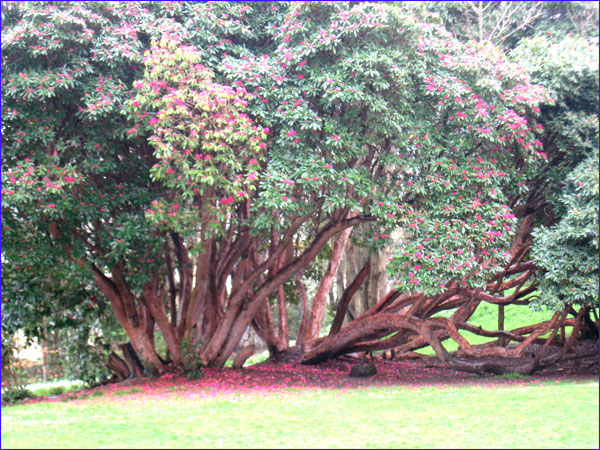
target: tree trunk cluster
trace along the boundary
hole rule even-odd
[[[411,352],[431,345],[437,357],[451,368],[468,372],[501,374],[507,372],[529,374],[558,362],[590,356],[589,351],[578,353],[574,352],[574,345],[579,337],[598,338],[598,325],[590,316],[598,313],[588,307],[581,307],[578,312],[568,303],[549,320],[508,331],[504,331],[504,307],[511,305],[528,306],[536,287],[532,280],[536,267],[526,259],[531,241],[532,215],[522,221],[521,229],[512,247],[510,263],[489,282],[485,291],[462,287],[461,280],[451,280],[442,294],[428,297],[418,292],[402,293],[392,289],[373,306],[343,326],[340,318],[346,314],[353,295],[357,293],[366,277],[365,273],[360,272],[343,294],[331,330],[327,336],[315,339],[306,346],[301,362],[305,364],[315,364],[334,357],[350,354],[361,357],[373,358],[373,352],[380,351],[376,357],[390,359],[411,356]],[[499,305],[498,330],[487,330],[467,323],[482,301]],[[482,345],[472,345],[460,334],[460,330],[495,339]],[[451,355],[442,344],[447,338],[455,341],[459,349]],[[526,352],[531,343],[541,346],[535,355]],[[565,339],[564,327],[573,327],[570,337]],[[438,316],[442,311],[454,311],[449,318]],[[549,347],[558,348],[558,351],[548,352]],[[363,270],[370,269],[368,263]],[[505,291],[513,292],[504,296]]]
[[[345,354],[367,355],[377,351],[398,358],[430,345],[440,359],[451,367],[465,371],[501,373],[509,370],[527,374],[563,359],[576,357],[570,352],[581,331],[594,333],[590,308],[581,308],[577,313],[570,304],[547,321],[514,330],[503,330],[503,308],[509,305],[528,305],[536,287],[532,280],[536,267],[527,258],[531,241],[532,214],[522,219],[521,228],[510,251],[511,262],[490,280],[485,291],[467,288],[457,279],[449,280],[443,293],[430,297],[418,292],[387,291],[388,280],[384,270],[389,250],[369,253],[351,242],[350,237],[354,226],[368,227],[368,218],[351,214],[349,210],[340,210],[327,222],[315,227],[314,238],[303,246],[294,241],[300,227],[308,225],[311,212],[296,217],[282,235],[271,229],[267,247],[240,225],[232,225],[223,238],[204,234],[199,242],[187,240],[173,231],[165,235],[166,274],[155,269],[137,295],[127,280],[125,263],[114,265],[108,273],[83,260],[79,263],[90,269],[98,286],[110,301],[116,316],[128,335],[130,344],[122,349],[123,359],[113,352],[108,364],[118,380],[144,374],[162,374],[168,365],[182,366],[184,360],[197,359],[204,366],[222,367],[237,350],[236,368],[256,351],[251,344],[240,350],[240,339],[250,327],[260,336],[275,359],[289,350],[288,302],[283,284],[293,279],[300,298],[301,317],[297,340],[302,363],[313,364]],[[301,276],[329,241],[333,242],[331,256],[311,303]],[[467,322],[482,301],[499,306],[498,330],[485,330]],[[337,305],[332,325],[327,335],[319,337],[330,292],[337,292]],[[542,348],[531,361],[514,368],[514,358],[523,358],[529,344],[540,344]],[[471,345],[458,331],[462,330],[496,339],[483,345]],[[155,330],[161,332],[168,351],[160,356],[155,344]],[[442,344],[447,338],[455,341],[460,349],[451,355]],[[548,348],[561,347],[559,354],[548,354]],[[574,327],[570,337],[565,339],[564,328]],[[194,257],[190,249],[195,245],[201,248]],[[445,311],[453,311],[449,318],[438,316]],[[501,357],[513,365],[497,363]],[[247,207],[241,214],[245,217],[250,213]]]

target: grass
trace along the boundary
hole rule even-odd
[[[457,385],[376,387],[345,390],[309,390],[291,389],[269,394],[255,392],[203,397],[190,390],[118,397],[109,396],[65,403],[51,402],[7,407],[2,409],[2,448],[156,448],[160,447],[181,448],[281,447],[322,448],[470,448],[598,448],[598,382],[549,381],[536,383],[512,381],[502,385]]]
[[[514,372],[510,372],[512,373],[505,373],[497,376],[500,378],[508,380],[525,380],[529,378],[529,376]]]
[[[2,404],[15,402],[23,399],[43,396],[54,397],[65,393],[78,391],[86,387],[82,381],[62,380],[54,380],[56,381],[32,383],[22,388],[10,390],[12,392],[4,392],[4,388],[2,391]]]
[[[129,389],[116,391],[113,395],[120,396],[126,395],[134,393],[139,393],[143,392],[143,390],[139,388],[133,388]]]
[[[50,382],[29,384],[26,388],[31,392],[33,396],[50,396],[63,394],[63,393],[75,391],[83,389],[85,385],[82,381],[62,380],[57,380]]]

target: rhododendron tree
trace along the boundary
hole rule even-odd
[[[525,302],[534,265],[524,260],[535,201],[526,197],[530,182],[547,164],[539,112],[554,101],[546,89],[531,82],[528,74],[491,44],[461,44],[438,23],[392,5],[342,2],[218,3],[11,4],[4,9],[3,72],[3,229],[10,249],[2,254],[9,261],[25,260],[26,231],[40,243],[35,250],[86,283],[92,283],[106,296],[140,359],[150,371],[162,372],[169,361],[178,365],[192,353],[205,365],[223,366],[250,325],[266,341],[274,357],[288,349],[287,292],[299,285],[303,314],[298,338],[306,363],[353,351],[399,347],[409,350],[431,343],[442,360],[466,370],[489,370],[448,355],[439,339],[455,338],[467,355],[500,354],[514,356],[523,350],[474,349],[457,334],[481,301],[496,303]],[[388,266],[396,287],[371,310],[343,328],[339,319],[328,337],[318,338],[327,298],[354,225],[371,224],[361,236],[373,248],[385,246],[399,229],[404,235]],[[331,256],[312,302],[306,296],[301,275],[331,245]],[[522,333],[503,333],[526,346],[556,324],[556,319]],[[365,275],[364,270],[347,286],[336,314],[341,317]],[[156,352],[155,329],[165,338],[167,354]],[[451,320],[431,317],[442,309],[455,311]],[[24,285],[30,282],[30,272],[19,273]],[[515,292],[506,298],[501,294],[514,286]],[[58,42],[44,47],[48,35]]]
[[[155,368],[163,365],[154,350],[153,335],[145,331],[154,328],[155,320],[140,300],[143,286],[150,281],[151,268],[159,263],[163,238],[145,218],[144,211],[158,195],[158,185],[149,179],[149,169],[155,158],[146,140],[128,132],[132,125],[120,113],[125,100],[131,96],[136,72],[141,73],[144,34],[152,31],[153,16],[138,4],[105,3],[85,4],[6,3],[2,5],[3,26],[2,83],[3,114],[2,153],[2,204],[3,272],[5,263],[14,270],[10,278],[19,277],[19,283],[6,284],[3,276],[4,309],[19,308],[17,289],[36,292],[40,280],[65,277],[88,289],[89,298],[101,290],[141,358]],[[73,308],[68,297],[56,296],[57,307]],[[43,300],[38,295],[28,299],[32,305]],[[15,311],[15,316],[22,315],[25,308]]]
[[[598,146],[597,91],[597,45],[581,38],[549,33],[522,41],[512,55],[514,59],[523,63],[534,81],[549,86],[548,92],[557,101],[540,106],[542,124],[533,124],[541,132],[533,143],[538,147],[539,156],[548,160],[548,164],[534,165],[524,171],[506,170],[511,181],[505,185],[508,203],[519,220],[513,227],[517,232],[508,253],[510,261],[490,279],[484,291],[467,287],[463,290],[449,289],[446,294],[425,297],[419,294],[400,297],[400,292],[391,292],[347,328],[345,335],[327,339],[304,358],[310,362],[342,352],[393,348],[386,355],[400,354],[433,342],[437,355],[464,370],[501,372],[507,370],[528,373],[561,359],[582,357],[590,352],[597,355],[597,348],[568,355],[579,336],[597,337],[597,288],[592,288],[597,270],[595,243],[597,236],[593,219],[587,219],[588,226],[583,226],[582,216],[594,217],[595,177],[580,171],[585,167],[597,174],[597,167],[591,154]],[[546,323],[536,324],[507,333],[502,330],[503,308],[507,305],[538,305],[545,304],[562,313]],[[529,343],[543,344],[535,360],[522,362],[517,367],[506,364],[466,364],[447,355],[438,342],[450,337],[458,342],[461,355],[479,358],[492,355],[513,357],[521,355]],[[404,249],[400,259],[410,271],[403,281],[412,284],[414,291],[427,291],[429,285],[418,288],[425,267],[434,274],[445,270],[433,264],[423,264],[428,242],[436,243],[428,229],[424,234],[426,242],[409,242],[411,252]],[[479,300],[499,305],[499,331],[482,330],[465,322]],[[571,335],[560,352],[550,355],[546,352],[551,340],[541,341],[538,337],[549,330],[553,339],[561,328],[561,341],[565,342],[564,325],[574,325]],[[440,318],[435,321],[389,325],[400,318],[383,314],[400,312],[404,319],[433,315],[447,308],[453,312],[449,322]],[[496,340],[477,348],[469,345],[456,330],[461,328]],[[566,178],[580,179],[576,197],[558,200]],[[559,222],[549,230],[531,234],[533,227],[540,223],[548,224]],[[443,261],[440,256],[449,256],[446,250],[440,255],[431,255],[434,263]],[[433,217],[438,214],[435,200],[429,202]],[[578,278],[578,282],[567,283],[567,272]],[[468,243],[458,250],[462,255],[473,247]],[[503,348],[510,340],[518,343],[517,347]],[[468,267],[452,264],[465,275]],[[482,259],[486,264],[473,270],[485,269],[492,259]],[[460,283],[468,285],[473,279],[468,275]],[[418,332],[429,325],[431,334]],[[450,225],[455,217],[449,215],[446,223]],[[587,156],[587,164],[576,167]],[[440,238],[439,223],[434,233]],[[568,247],[558,250],[561,241]],[[339,333],[339,328],[332,329],[331,334]],[[558,251],[573,254],[559,256]],[[402,325],[405,330],[394,334]],[[431,285],[435,280],[425,276]],[[581,289],[580,282],[590,287]],[[570,313],[575,320],[565,319]],[[470,219],[477,219],[479,215],[470,215]],[[508,288],[510,295],[501,295]],[[567,210],[562,205],[574,205]],[[564,228],[565,234],[555,231]],[[532,243],[535,251],[529,254]],[[434,249],[439,252],[443,244]]]

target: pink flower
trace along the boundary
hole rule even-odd
[[[282,195],[282,201],[287,201],[288,199],[288,197],[284,195],[283,197]]]
[[[48,208],[54,209],[55,207],[55,205],[51,203],[47,205],[47,209]]]
[[[323,167],[330,169],[334,167],[330,164],[325,164],[325,166]]]
[[[136,100],[137,101],[133,101],[132,105],[135,107],[138,107],[139,106],[139,102]]]
[[[151,117],[149,120],[149,124],[152,125],[156,125],[154,124],[158,123],[158,119],[155,117]]]
[[[293,130],[289,130],[291,131],[288,131],[288,136],[292,137],[296,135],[297,133],[297,132]]]

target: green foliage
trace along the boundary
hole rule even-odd
[[[500,264],[511,236],[512,214],[508,207],[508,195],[522,193],[526,188],[518,179],[545,165],[534,114],[548,98],[543,89],[530,83],[525,73],[491,46],[466,47],[451,37],[441,26],[423,21],[403,11],[378,5],[360,5],[348,10],[341,4],[325,6],[316,14],[315,5],[292,5],[282,26],[272,37],[277,46],[275,51],[246,53],[242,58],[229,55],[221,68],[225,75],[255,94],[249,101],[249,109],[270,128],[269,162],[266,175],[261,177],[259,194],[252,204],[257,229],[280,226],[282,220],[318,207],[321,214],[331,214],[343,207],[369,216],[379,223],[368,238],[375,246],[384,245],[394,226],[415,227],[415,236],[432,239],[425,231],[446,219],[454,208],[470,218],[471,204],[481,201],[481,222],[456,235],[444,247],[450,252],[467,252],[461,260],[424,277],[421,286],[429,291],[440,290],[440,280],[444,286],[450,272],[458,277],[470,273],[470,284],[479,285]],[[436,184],[428,178],[441,165],[469,169],[468,184],[458,178],[452,185]],[[400,257],[389,269],[407,282],[414,279]],[[488,251],[493,248],[495,261],[481,265]],[[522,170],[515,171],[514,158],[525,163]]]
[[[122,106],[131,95],[132,81],[143,71],[142,53],[151,32],[152,14],[139,4],[105,3],[36,3],[3,3],[2,74],[3,123],[2,144],[2,255],[3,329],[24,329],[26,336],[43,338],[42,322],[44,317],[50,330],[61,329],[73,339],[66,339],[66,360],[74,377],[82,376],[88,381],[104,379],[106,374],[98,369],[100,341],[110,335],[111,308],[93,281],[90,263],[106,273],[126,259],[128,282],[138,290],[149,275],[147,268],[155,258],[156,238],[143,213],[154,197],[147,164],[139,164],[140,158],[152,157],[139,146],[144,142],[126,133],[131,126],[121,113]]]
[[[513,373],[507,373],[499,375],[498,378],[500,378],[508,380],[525,380],[529,378],[529,376],[518,373],[511,372]]]
[[[598,307],[598,141],[598,47],[587,40],[557,33],[552,36],[540,36],[525,40],[511,53],[513,57],[524,61],[533,78],[547,87],[556,101],[553,106],[543,108],[545,130],[545,150],[551,163],[542,176],[547,198],[552,208],[545,226],[538,228],[534,234],[532,257],[543,270],[540,274],[540,296],[535,300],[537,304],[559,309],[564,302]]]
[[[13,388],[2,392],[2,406],[20,401],[29,398],[33,398],[33,393],[29,389],[23,388]]]
[[[2,194],[3,260],[14,266],[11,272],[29,286],[37,278],[42,285],[47,278],[58,277],[83,284],[89,281],[90,273],[77,267],[78,258],[87,257],[101,267],[112,264],[127,255],[132,284],[139,286],[145,276],[146,259],[152,258],[150,229],[141,212],[152,200],[147,166],[138,164],[141,153],[134,151],[136,143],[126,133],[129,125],[119,113],[137,71],[142,68],[140,50],[144,47],[136,33],[149,30],[141,23],[135,25],[134,15],[141,15],[143,23],[149,18],[139,5],[115,3],[73,4],[12,3],[3,5],[2,73],[3,121],[2,145],[3,149]],[[48,233],[48,225],[56,226],[54,234]],[[57,274],[57,269],[66,271],[64,276]],[[68,258],[71,251],[75,261]],[[35,268],[35,278],[30,273]]]
[[[244,112],[250,94],[242,87],[235,88],[213,83],[214,74],[201,64],[203,53],[172,38],[154,44],[145,59],[146,70],[144,80],[135,83],[138,94],[131,103],[133,112],[142,111],[138,116],[152,133],[148,140],[153,146],[160,161],[151,168],[151,177],[164,183],[176,197],[169,200],[160,199],[152,202],[152,206],[147,212],[151,221],[178,231],[196,230],[202,225],[199,220],[215,224],[213,231],[217,231],[229,214],[228,209],[243,201],[255,187],[258,166],[264,159],[262,152],[266,145],[261,141],[269,131],[253,125],[251,120]]]
[[[507,175],[482,159],[478,159],[463,165],[452,160],[440,159],[424,177],[425,192],[420,202],[426,212],[409,210],[404,220],[411,237],[406,244],[401,245],[387,268],[393,273],[401,273],[397,285],[403,289],[418,289],[427,294],[436,292],[454,282],[458,281],[465,286],[485,288],[486,281],[495,273],[503,268],[509,257],[507,250],[510,243],[516,219],[506,204],[507,200],[501,189],[503,179]]]
[[[565,303],[598,307],[598,269],[599,265],[598,252],[598,216],[599,182],[598,173],[599,163],[597,151],[583,162],[567,177],[564,190],[560,199],[565,211],[559,222],[549,227],[543,227],[534,232],[535,239],[532,251],[532,256],[537,265],[544,270],[539,283],[540,294],[538,303],[558,309]]]
[[[49,389],[49,394],[52,395],[59,395],[65,392],[65,388],[62,386],[54,386]]]
[[[104,364],[107,359],[111,342],[122,340],[123,335],[107,301],[92,285],[80,284],[80,279],[68,277],[68,268],[62,267],[53,268],[36,266],[41,271],[33,277],[28,276],[20,270],[18,265],[9,260],[2,264],[2,288],[4,301],[2,307],[3,333],[14,333],[18,330],[23,330],[26,337],[30,340],[35,337],[40,341],[46,339],[49,332],[59,332],[57,352],[61,355],[61,363],[66,375],[72,379],[82,380],[92,385],[107,379],[111,376]]]
[[[106,335],[92,324],[82,321],[78,327],[74,327],[70,329],[61,330],[61,345],[59,350],[63,358],[63,366],[65,370],[65,375],[71,379],[77,380],[81,380],[87,385],[92,386],[102,382],[110,378],[111,374],[106,365],[110,351],[110,347],[109,342],[118,340],[117,338],[110,335],[108,326],[104,328]]]
[[[8,390],[17,389],[22,387],[22,376],[23,374],[16,356],[16,346],[14,336],[14,334],[4,329],[3,328],[1,335],[1,357],[2,379],[2,390]]]
[[[57,380],[57,381],[34,383],[27,386],[34,396],[47,396],[60,395],[67,392],[78,391],[82,389],[85,386],[83,382],[79,381],[65,380]]]
[[[185,337],[182,342],[181,347],[182,363],[187,379],[192,380],[200,378],[203,374],[203,367],[201,359],[199,357],[199,351],[202,345],[202,342],[198,342],[194,345],[188,337]]]
[[[599,80],[598,45],[581,38],[558,34],[551,36],[538,36],[523,40],[511,54],[512,58],[521,62],[531,75],[534,81],[544,85],[555,100],[554,104],[543,106],[545,134],[545,149],[552,163],[548,174],[553,182],[563,181],[567,173],[598,147],[598,98]]]

